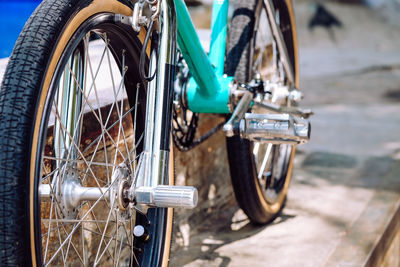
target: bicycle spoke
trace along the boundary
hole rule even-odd
[[[135,102],[134,108],[135,106],[134,120],[133,124],[134,126],[134,130],[133,135],[136,142],[136,138],[137,120],[137,109],[139,94],[140,89],[140,85],[138,82],[137,86]],[[133,152],[136,152],[136,145],[134,145],[132,152],[129,152],[130,156]],[[139,139],[138,144],[140,143],[142,136],[143,138],[143,132]],[[136,167],[136,163],[134,160],[134,166],[133,168],[135,171]],[[135,158],[135,155],[133,155],[133,158]],[[132,163],[128,164],[131,165],[131,164]]]
[[[100,243],[102,243],[104,239],[104,236],[108,227],[108,225],[110,221],[111,215],[113,212],[114,204],[110,209],[110,210],[108,214],[106,225],[105,225],[103,233],[101,239]],[[101,248],[101,244],[98,248],[98,250],[96,254],[95,261],[95,266],[98,262],[98,259]],[[107,249],[108,245],[108,243],[106,247]]]
[[[81,256],[75,246],[72,242],[72,237],[69,241],[67,248],[66,257],[67,258],[70,247],[71,245],[73,248],[73,249],[76,253],[82,264],[83,264],[83,260]],[[62,227],[63,231],[64,229],[65,234],[69,235],[68,234],[68,233],[65,228],[66,227]]]
[[[119,226],[120,225],[116,224],[115,237],[114,253],[113,264],[113,266],[118,266],[116,261],[117,247],[118,247],[117,243],[119,235]],[[118,218],[118,215],[117,216]],[[121,243],[122,245],[122,242]]]
[[[100,110],[101,107],[100,102],[98,97],[97,88],[95,83],[95,79],[93,77],[93,72],[92,65],[90,59],[91,58],[88,58],[88,62],[91,76],[92,76],[95,95],[98,107],[98,111],[100,119],[102,120],[102,118]],[[106,142],[103,130],[102,131],[101,136],[103,143],[104,156],[105,156],[106,163],[108,163],[108,158],[106,146]],[[109,169],[107,166],[107,170],[106,172],[107,176],[107,180],[109,183],[110,179],[109,174]],[[99,145],[99,142],[96,147],[95,151],[92,158],[93,158],[97,151],[97,149]],[[104,49],[103,56],[106,54],[107,48],[106,46]],[[108,120],[107,120],[106,124],[102,124],[104,123],[101,121],[101,125],[105,125],[107,124]],[[98,68],[100,69],[100,68],[102,61],[99,64]],[[85,178],[84,176],[83,181]]]
[[[94,179],[101,193],[103,193],[102,190],[103,190],[100,185],[96,175],[94,173],[91,167],[84,157],[82,153],[79,148],[79,146],[75,143],[70,134],[65,128],[65,127],[62,122],[57,112],[56,115],[59,120],[60,124],[60,125],[70,138],[73,145],[74,145],[78,152],[81,156],[89,170],[95,179]],[[106,202],[108,203],[107,199]]]
[[[116,104],[117,110],[117,112],[119,116],[119,135],[121,130],[121,132],[124,142],[127,153],[129,150],[122,121],[122,113],[124,109],[124,101],[122,100],[120,101],[121,105],[121,106],[118,111],[118,104]],[[114,87],[113,88],[114,96],[116,103],[117,101],[119,92],[122,87],[122,89],[124,88],[124,84],[125,74],[127,70],[127,68],[125,65],[125,51],[123,51],[122,54],[122,68],[123,70],[119,88],[117,93]],[[130,155],[128,152],[127,156],[127,161],[130,162]],[[111,64],[109,64],[110,70],[111,73]],[[109,50],[110,49],[106,50],[109,51]],[[124,92],[124,90],[121,91]]]
[[[267,163],[270,158],[270,156],[273,144],[268,143],[266,152],[265,153],[260,169],[258,173],[258,177],[260,180],[263,176]]]
[[[111,245],[112,241],[114,241],[115,236],[115,232],[113,237],[112,235],[112,237],[107,243],[105,248],[100,256],[100,258],[102,258],[105,252],[106,250],[107,252],[110,245]],[[99,262],[95,260],[94,266],[95,265],[99,264],[97,263]],[[114,257],[112,257],[113,262],[114,261]],[[97,256],[96,257],[97,259]]]
[[[59,222],[63,222],[65,226],[66,225],[69,223],[76,223],[82,221],[79,219],[52,219],[51,221],[54,223]],[[104,220],[85,220],[84,223],[105,223],[108,221]],[[50,221],[50,219],[42,218],[42,221]],[[115,223],[117,221],[110,221]]]
[[[58,226],[58,222],[57,224],[57,232],[59,240],[61,250],[62,256],[61,254],[63,261],[63,262],[65,266],[65,261],[64,250],[62,248],[62,244],[61,240],[62,240],[60,231],[61,225],[59,228]],[[57,220],[57,211],[55,214]],[[53,259],[50,259],[50,260],[51,261]],[[52,258],[54,258],[55,254],[54,256]]]
[[[85,161],[84,160],[80,160],[76,159],[75,160],[69,159],[60,158],[48,156],[43,156],[44,159],[55,160],[55,161],[59,161],[67,163],[72,163],[70,162],[79,163],[85,163]],[[89,164],[93,165],[109,167],[116,167],[119,165],[116,165],[108,163],[96,162],[93,161]],[[46,177],[48,177],[56,171],[53,171],[52,173],[48,175],[44,178],[43,177],[44,181]]]
[[[122,239],[121,237],[120,244],[118,251],[118,255],[116,255],[117,257],[113,258],[117,260],[115,264],[115,266],[119,266],[119,261],[121,254],[123,241],[123,237]],[[116,241],[116,246],[115,246],[117,249],[117,243]],[[117,231],[117,235],[118,237],[118,233]],[[119,229],[119,227],[116,228]]]
[[[44,177],[43,176],[41,180],[42,182],[42,183],[51,177],[52,177],[55,172],[59,171],[59,168],[57,168],[55,169],[48,174]],[[52,157],[48,157],[44,156],[42,157],[45,158],[49,159]],[[56,160],[60,160],[57,158],[53,157],[55,161]]]
[[[101,233],[100,227],[98,223],[96,223],[96,227],[100,234],[100,231]],[[92,210],[91,214],[95,220],[96,222],[97,220],[97,219],[93,211]],[[110,252],[108,251],[109,256],[112,258],[112,256]],[[86,203],[90,206],[88,207],[91,207],[90,203]],[[104,245],[106,245],[105,241],[103,241]],[[103,222],[106,223],[106,221]]]
[[[99,122],[102,129],[108,136],[118,152],[120,153],[120,154],[124,161],[125,159],[126,158],[122,155],[124,154],[119,150],[118,146],[114,141],[111,135],[105,128],[102,124],[100,119],[94,110],[93,106],[90,103],[87,99],[87,98],[83,93],[83,96],[86,100],[87,104],[89,107],[92,113],[95,117],[98,122]],[[83,92],[82,88],[81,88],[78,83],[78,87],[81,92]],[[70,67],[67,63],[67,65],[70,70]],[[76,78],[73,74],[73,76],[76,81]]]
[[[43,259],[44,259],[45,262],[47,258],[47,256],[48,248],[50,235],[51,225],[52,215],[53,211],[54,203],[55,202],[51,201],[50,214],[49,216],[48,229],[47,235],[46,242],[45,250]]]
[[[87,231],[99,236],[103,236],[103,234],[99,232],[97,232],[93,230],[87,228],[83,228],[86,230],[84,231]],[[113,237],[109,235],[104,235],[105,239],[113,239],[111,240],[115,241],[115,237]],[[123,243],[128,246],[130,245],[128,243]],[[109,243],[107,242],[108,243],[103,243],[106,245]]]
[[[85,149],[82,153],[85,154],[94,144],[100,140],[101,136],[99,136],[93,140]],[[135,107],[131,107],[126,113],[125,112],[121,119],[124,119],[127,115],[131,113],[134,108],[135,110]],[[111,125],[107,128],[107,131],[110,131],[114,126],[118,124],[120,120],[119,119],[116,121]],[[106,124],[108,124],[108,122],[109,116],[107,120],[106,119]]]
[[[137,143],[134,147],[130,153],[131,154],[137,151],[136,150],[137,147],[141,142],[143,140],[144,134],[142,134],[139,139]],[[130,163],[130,164],[136,161],[140,155],[136,155],[136,157],[131,160]],[[133,169],[136,170],[136,167]]]
[[[55,213],[56,219],[54,220],[53,218],[53,220],[56,224],[57,225],[55,229],[51,230],[53,231],[57,230],[60,242],[61,242],[61,236],[60,229],[62,228],[66,234],[68,234],[65,228],[66,224],[65,223],[61,224],[59,224],[60,220],[58,219],[57,218],[57,212]],[[70,244],[69,242],[65,256],[63,254],[62,256],[64,260],[64,263],[67,257],[69,249]],[[48,237],[47,235],[48,239],[50,235],[51,223],[51,216],[50,214],[49,226]],[[79,258],[81,259],[79,254],[75,246],[72,244],[73,247]],[[60,209],[60,214],[61,212],[60,204],[58,203],[57,203],[56,208]],[[51,190],[53,193],[53,199],[55,199],[54,192],[54,191],[52,188]],[[52,200],[52,204],[54,203]],[[46,259],[46,258],[47,257],[43,258]]]
[[[85,249],[85,238],[84,236],[85,230],[83,226],[83,224],[81,224],[81,240],[82,248],[83,262],[83,266],[86,266],[86,262],[87,256],[85,252],[86,252]]]
[[[79,221],[74,227],[71,231],[69,235],[67,237],[60,245],[56,252],[47,264],[46,266],[47,266],[53,261],[56,256],[64,246],[67,241],[71,238],[73,234],[81,223],[83,222],[81,221]],[[86,218],[96,205],[104,198],[106,193],[111,189],[109,188],[107,188],[103,193],[102,191],[101,197],[97,200],[95,202],[91,208],[86,212],[84,216],[82,216],[82,220]]]

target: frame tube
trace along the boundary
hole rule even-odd
[[[218,76],[222,76],[224,73],[225,49],[226,49],[227,26],[228,16],[229,0],[216,0],[213,2],[212,13],[211,27],[212,31],[209,58],[212,65],[215,66],[215,71]]]
[[[141,186],[154,187],[160,184],[164,184],[168,182],[168,173],[170,142],[170,135],[172,120],[172,107],[175,73],[176,41],[176,17],[175,8],[173,0],[161,0],[161,11],[158,23],[158,55],[153,49],[150,58],[150,73],[156,72],[155,78],[148,83],[146,111],[146,126],[144,140],[144,150],[139,161],[137,178],[135,186],[137,187]]]
[[[183,0],[174,0],[178,17],[177,16],[178,32],[177,39],[180,49],[193,77],[190,81],[186,90],[186,101],[189,109],[195,112],[210,113],[230,113],[229,104],[229,85],[233,78],[226,77],[217,75],[213,66],[204,51],[191,20],[188,10]],[[223,16],[215,15],[215,21],[219,21],[217,29],[222,29],[222,35],[217,34],[218,38],[214,38],[212,47],[215,54],[222,55],[223,58],[215,61],[219,68],[221,73],[223,73],[223,65],[225,50],[225,45],[221,42],[223,35],[223,29],[225,29],[225,37],[227,20],[222,23]],[[222,10],[226,8],[226,18],[227,18],[228,3],[220,6],[220,11],[216,14],[225,14]]]
[[[206,96],[212,96],[220,90],[220,85],[214,70],[205,53],[198,37],[192,22],[187,8],[183,0],[175,0],[175,4],[178,16],[177,18],[178,30],[178,36],[177,40],[184,58],[197,84],[202,90],[202,94]]]

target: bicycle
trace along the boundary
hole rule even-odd
[[[254,223],[262,224],[273,220],[283,207],[291,176],[295,145],[307,142],[310,137],[310,127],[307,119],[311,112],[296,107],[303,95],[299,90],[296,32],[291,1],[265,0],[238,0],[228,29],[228,0],[213,1],[211,45],[208,56],[203,50],[183,0],[141,0],[134,2],[127,0],[44,0],[28,21],[16,43],[7,68],[0,93],[0,195],[1,263],[9,265],[102,265],[167,266],[171,239],[173,208],[179,207],[194,208],[197,203],[197,190],[192,186],[173,186],[172,143],[182,150],[188,150],[222,127],[212,129],[206,137],[195,139],[199,113],[222,113],[229,117],[223,128],[227,136],[227,146],[233,187],[239,205]]]

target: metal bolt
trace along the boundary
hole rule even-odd
[[[137,238],[142,241],[147,241],[151,238],[150,237],[147,232],[145,228],[141,225],[136,225],[133,230],[133,235]]]

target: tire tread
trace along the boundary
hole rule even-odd
[[[24,241],[29,233],[29,201],[24,196],[28,195],[29,187],[28,163],[30,159],[29,150],[36,105],[43,77],[57,37],[70,16],[73,0],[63,0],[51,1],[45,0],[39,5],[26,23],[15,45],[5,72],[0,92],[0,234],[0,262],[7,266],[26,266],[31,264],[30,243]]]

